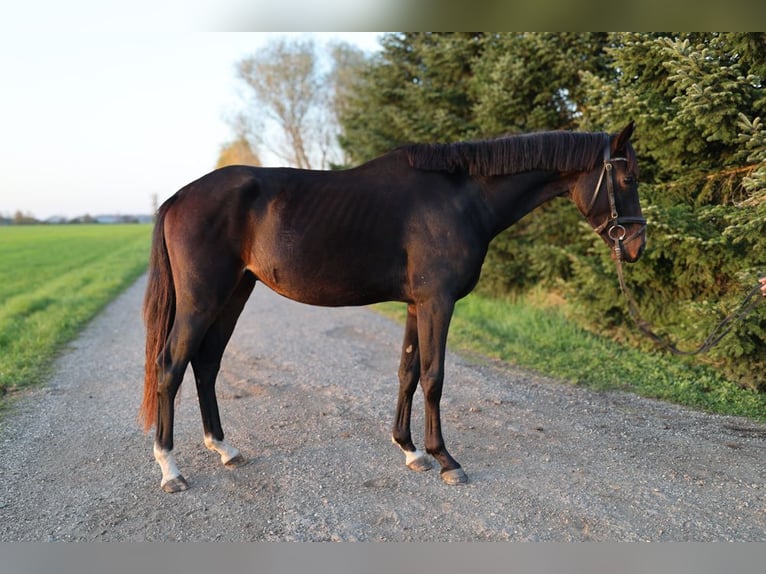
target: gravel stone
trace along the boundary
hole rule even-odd
[[[143,277],[103,311],[57,359],[54,372],[46,386],[26,392],[0,422],[0,541],[763,541],[766,537],[766,500],[763,480],[766,455],[766,426],[744,419],[706,414],[621,392],[596,392],[550,379],[499,362],[449,353],[442,406],[443,426],[448,448],[470,476],[468,485],[446,486],[437,471],[411,473],[390,438],[398,383],[396,376],[403,327],[364,308],[322,309],[290,302],[257,285],[227,351],[217,387],[226,438],[249,459],[245,466],[229,471],[204,447],[194,384],[188,373],[176,415],[175,442],[179,466],[191,489],[171,496],[159,489],[160,471],[152,456],[152,436],[141,433],[135,420],[143,385],[143,328],[139,311],[146,281]],[[418,392],[413,409],[413,437],[422,449],[423,402]]]

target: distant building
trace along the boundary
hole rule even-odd
[[[108,224],[121,223],[121,216],[115,215],[98,215],[94,217],[94,223]]]

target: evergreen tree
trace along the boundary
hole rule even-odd
[[[613,131],[633,118],[638,126],[634,143],[639,158],[642,200],[649,223],[647,252],[641,261],[625,270],[645,316],[679,342],[700,342],[724,314],[736,306],[758,277],[766,273],[766,131],[764,127],[766,64],[766,36],[762,33],[617,33],[613,34],[537,33],[468,34],[406,33],[385,35],[381,53],[368,64],[342,116],[342,145],[354,162],[367,160],[406,142],[472,139],[546,129]],[[552,202],[512,227],[492,243],[479,288],[497,295],[542,284],[567,296],[581,321],[602,333],[644,344],[627,317],[608,251],[567,202]],[[766,314],[762,307],[734,330],[706,360],[743,384],[766,390]]]
[[[728,310],[732,310],[766,267],[766,207],[763,201],[766,173],[766,141],[761,123],[764,112],[763,74],[766,63],[766,42],[763,34],[719,33],[672,34],[612,34],[608,51],[613,74],[605,77],[583,73],[586,90],[584,126],[603,126],[628,115],[635,118],[639,127],[636,144],[641,166],[642,192],[649,222],[649,246],[643,260],[628,271],[647,317],[677,339],[699,343]],[[766,388],[766,331],[763,327],[764,310],[757,311],[705,359],[748,386]],[[578,256],[574,280],[569,284],[572,297],[615,326],[625,322],[624,308],[615,304],[613,291],[604,292],[603,284],[613,272],[608,260]]]
[[[579,74],[586,70],[598,76],[607,71],[604,50],[608,36],[603,33],[506,33],[487,36],[484,40],[484,55],[476,62],[474,84],[476,121],[483,134],[515,133],[554,129],[574,129],[577,125],[582,88]]]
[[[481,34],[459,33],[432,33],[416,32],[388,34],[381,39],[382,50],[369,64],[363,72],[359,88],[354,96],[350,97],[340,119],[344,131],[339,142],[352,160],[358,163],[372,158],[405,143],[443,141],[466,139],[476,136],[476,128],[472,120],[472,105],[470,81],[473,62],[482,54]]]

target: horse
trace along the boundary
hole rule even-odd
[[[160,487],[169,493],[188,489],[173,453],[174,400],[190,362],[193,370],[202,419],[205,446],[218,454],[226,468],[245,464],[245,457],[224,438],[214,387],[223,354],[244,305],[258,281],[289,299],[317,306],[358,306],[387,301],[406,302],[407,310],[398,376],[399,387],[391,438],[404,454],[406,467],[419,472],[432,467],[428,454],[439,464],[442,481],[451,485],[467,482],[467,474],[447,450],[442,434],[440,412],[447,334],[456,301],[470,293],[476,285],[489,244],[494,237],[540,205],[558,196],[568,197],[620,261],[633,262],[640,257],[646,242],[646,227],[638,197],[636,156],[630,140],[634,127],[633,121],[616,134],[557,131],[530,133],[477,141],[404,145],[357,167],[335,171],[233,166],[218,169],[185,186],[163,203],[156,214],[143,311],[146,333],[145,385],[138,418],[147,433],[155,426],[153,453],[162,473]],[[418,383],[422,388],[425,409],[424,452],[414,445],[410,429],[411,405]]]

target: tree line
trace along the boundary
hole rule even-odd
[[[314,46],[296,46],[313,53],[314,66],[292,64],[275,48],[242,62],[238,73],[253,90],[254,101],[238,118],[238,141],[255,151],[266,142],[252,136],[263,133],[263,121],[295,120],[300,109],[277,111],[276,105],[290,106],[289,91],[274,89],[277,82],[299,82],[309,100],[298,136],[311,138],[310,148],[291,139],[285,126],[282,156],[289,165],[324,168],[357,165],[404,143],[470,140],[523,132],[560,129],[614,132],[632,119],[638,124],[634,143],[639,159],[642,203],[649,223],[647,251],[641,261],[625,271],[644,316],[681,348],[699,342],[766,272],[766,133],[762,121],[766,104],[766,33],[390,33],[381,37],[381,50],[370,56],[345,45],[335,45],[323,72]],[[633,328],[607,251],[569,202],[556,200],[536,211],[498,237],[490,247],[479,287],[487,295],[500,297],[540,290],[566,298],[572,318],[589,329],[650,350],[654,347]],[[709,363],[744,386],[766,391],[766,311],[761,305],[710,353],[695,360]],[[317,158],[316,163],[301,163],[301,156]],[[279,49],[288,52],[297,45],[283,44]]]
[[[86,214],[69,218],[64,216],[53,216],[42,220],[37,218],[30,212],[24,212],[17,210],[12,217],[0,214],[0,225],[12,225],[69,224],[114,224],[137,223],[149,223],[154,219],[149,215],[101,215],[93,216]]]

